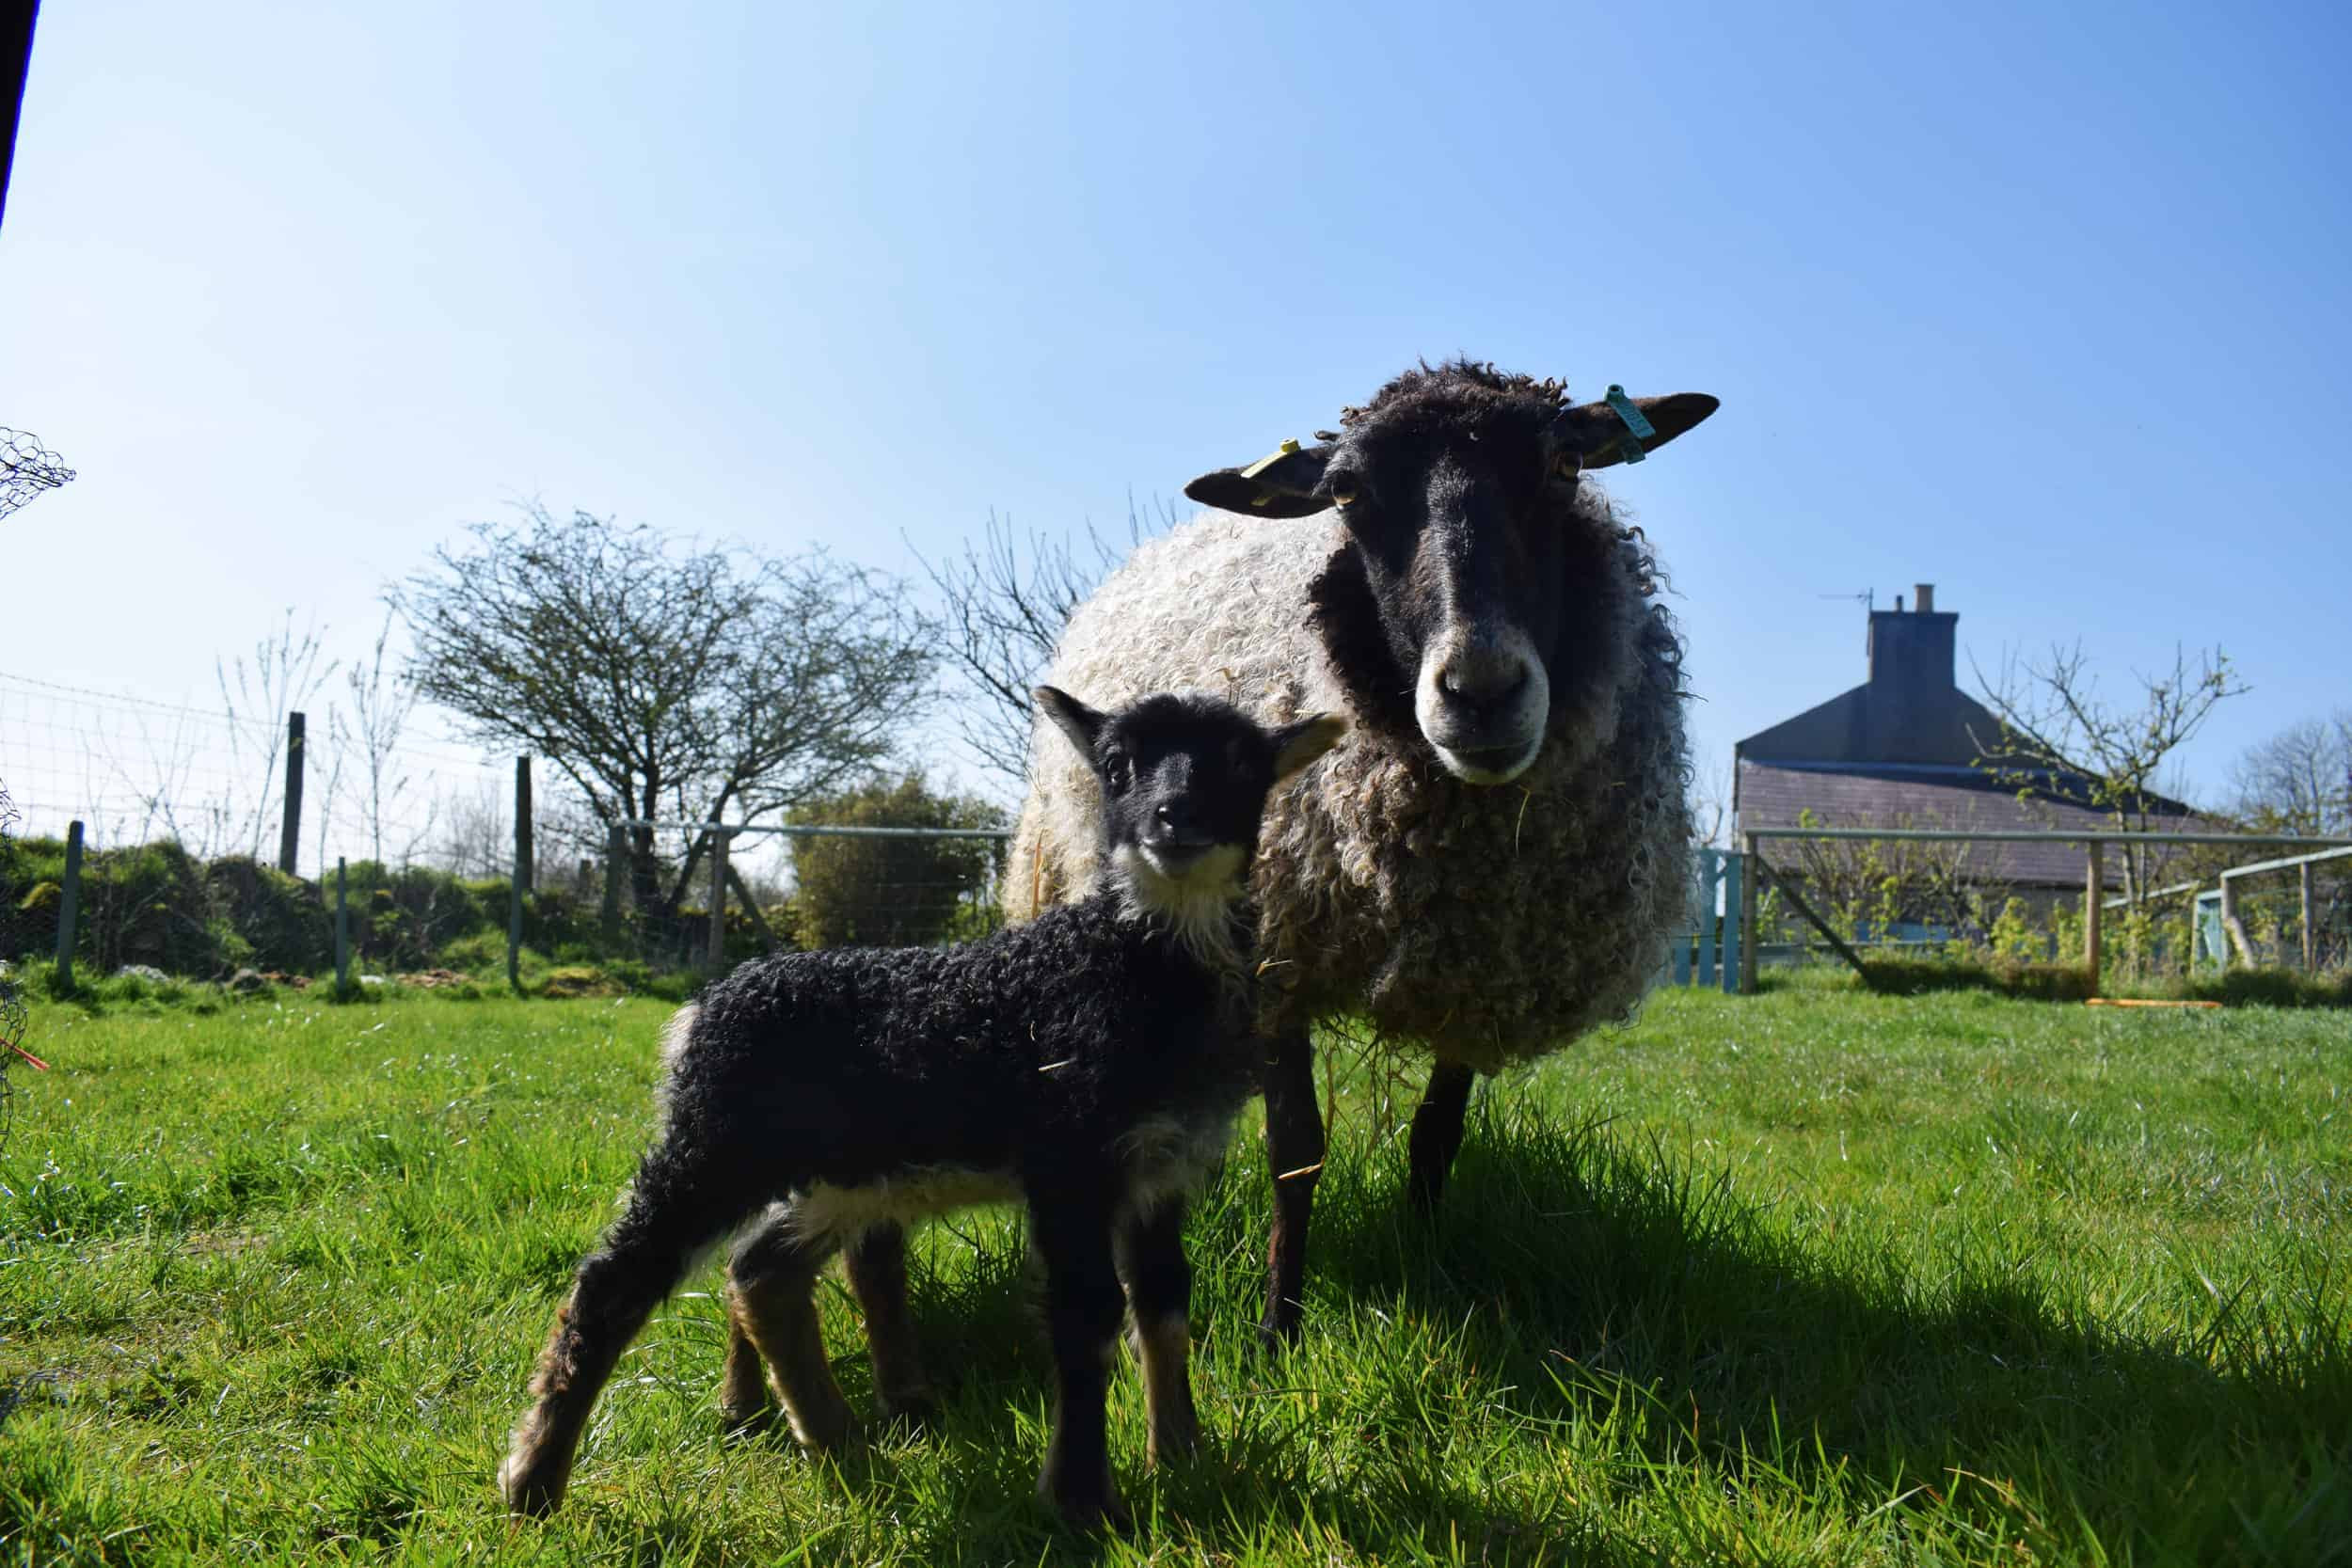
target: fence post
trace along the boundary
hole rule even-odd
[[[535,891],[535,860],[532,820],[532,795],[531,759],[527,754],[516,758],[516,875],[525,892]]]
[[[2300,923],[2303,966],[2307,973],[2316,971],[2316,944],[2312,926],[2314,895],[2312,864],[2307,861],[2299,866]]]
[[[511,990],[520,995],[519,955],[522,943],[525,887],[528,872],[530,852],[528,807],[528,757],[517,757],[516,834],[513,867],[510,877],[510,902],[507,950],[507,975]]]
[[[725,830],[714,825],[710,833],[710,858],[711,873],[709,907],[708,965],[714,974],[724,970],[724,925],[726,902],[726,877],[729,836]]]
[[[84,850],[85,829],[83,821],[73,820],[70,824],[58,910],[58,928],[56,954],[56,983],[59,992],[71,992],[73,984],[72,967],[78,912],[80,873]]]
[[[618,944],[621,933],[621,879],[628,853],[627,830],[617,821],[609,827],[601,916],[602,936],[608,944]]]
[[[2085,944],[2084,962],[2091,992],[2096,995],[2101,986],[2102,939],[2101,926],[2104,885],[2104,842],[2093,839],[2089,841],[2084,904]]]
[[[1742,922],[1746,892],[1743,876],[1744,857],[1736,851],[1724,856],[1724,913],[1723,923],[1724,943],[1722,990],[1726,994],[1738,994],[1741,990],[1743,971]]]
[[[1754,994],[1757,988],[1756,966],[1756,908],[1761,888],[1760,863],[1757,840],[1754,834],[1743,835],[1743,863],[1747,869],[1746,885],[1740,910],[1740,944],[1739,976],[1739,994]]]
[[[346,889],[346,865],[344,858],[338,856],[336,872],[335,956],[337,991],[340,996],[347,990],[349,983],[349,931]]]
[[[1699,989],[1712,989],[1717,983],[1719,928],[1716,914],[1716,890],[1724,857],[1711,847],[1701,849],[1696,857],[1692,913],[1698,940],[1693,982]]]
[[[287,876],[296,875],[300,816],[302,805],[306,747],[306,717],[300,710],[288,713],[287,747],[278,869]]]

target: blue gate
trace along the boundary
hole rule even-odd
[[[1670,946],[1666,978],[1676,985],[1719,986],[1725,993],[1737,993],[1740,985],[1741,905],[1744,891],[1743,856],[1737,852],[1700,847],[1692,852],[1687,883],[1685,925]]]

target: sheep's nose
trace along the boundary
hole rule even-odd
[[[1529,667],[1523,658],[1506,655],[1467,651],[1448,660],[1438,671],[1438,687],[1445,701],[1475,712],[1486,712],[1502,708],[1517,699],[1529,683]]]

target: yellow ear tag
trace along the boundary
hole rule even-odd
[[[1239,470],[1239,477],[1255,479],[1264,470],[1285,456],[1296,453],[1301,450],[1300,443],[1294,437],[1282,441],[1277,451]]]

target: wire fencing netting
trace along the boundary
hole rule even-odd
[[[802,810],[803,822],[730,828],[721,872],[724,915],[719,950],[711,948],[713,836],[699,824],[644,823],[612,832],[542,763],[529,832],[517,835],[515,764],[430,744],[368,749],[331,721],[304,736],[291,876],[283,871],[291,738],[283,714],[256,718],[89,690],[0,673],[0,776],[23,818],[0,846],[0,951],[18,981],[50,975],[71,882],[73,978],[262,979],[299,985],[333,971],[340,927],[358,976],[431,986],[503,979],[511,930],[520,927],[522,968],[534,983],[585,966],[612,985],[698,973],[765,951],[860,943],[920,944],[977,936],[997,925],[1002,816],[970,800],[933,797],[915,781],[882,782]],[[78,875],[68,877],[71,829],[82,825]],[[523,897],[512,896],[518,854],[524,859]]]

